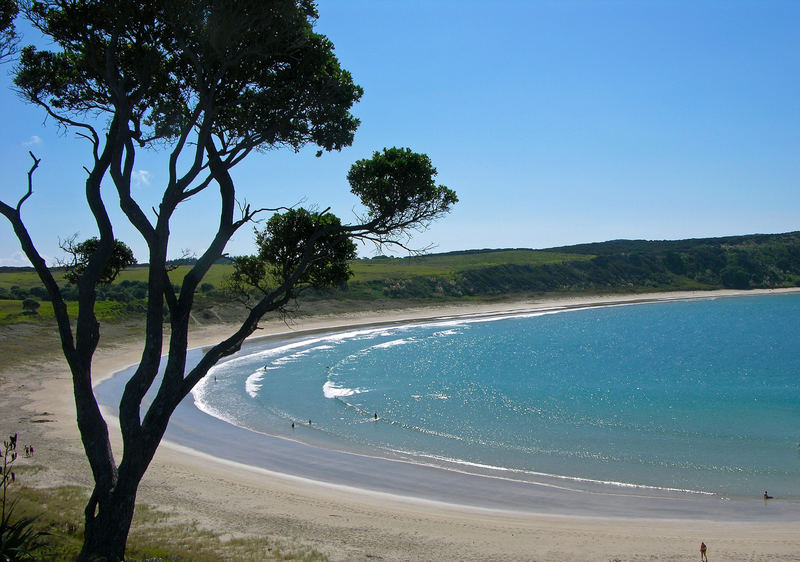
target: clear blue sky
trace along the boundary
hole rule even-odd
[[[366,92],[354,111],[362,121],[353,147],[315,159],[311,149],[295,153],[276,151],[254,156],[236,171],[240,196],[257,206],[316,204],[350,220],[356,203],[344,178],[352,162],[386,146],[407,146],[430,155],[439,172],[438,181],[456,190],[461,200],[452,213],[412,241],[415,247],[437,244],[436,251],[513,247],[539,248],[620,238],[669,239],[800,230],[800,1],[646,1],[320,0],[317,30],[332,39],[341,62]],[[81,240],[96,233],[82,197],[82,166],[87,160],[87,144],[61,132],[36,109],[25,105],[8,89],[10,65],[4,65],[0,97],[2,198],[15,201],[24,191],[29,149],[42,159],[34,197],[24,206],[24,216],[44,255],[58,257],[58,239],[78,233]],[[215,197],[200,197],[173,227],[172,255],[203,249],[216,218]],[[136,163],[143,179],[136,192],[146,206],[154,205],[165,173],[154,153]],[[18,263],[19,246],[4,219],[0,228],[0,266]],[[133,229],[120,223],[115,232],[145,260],[146,254]],[[232,254],[252,253],[250,228],[228,245]],[[108,207],[118,206],[107,189]],[[372,247],[364,247],[361,255],[373,255]]]

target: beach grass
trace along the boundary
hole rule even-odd
[[[176,522],[173,515],[138,503],[126,551],[126,560],[190,560],[200,562],[208,562],[224,560],[241,561],[278,560],[323,561],[328,557],[312,548],[289,540],[272,538],[233,537],[198,528],[197,524]],[[48,534],[43,538],[47,548],[41,553],[44,560],[68,560],[76,558],[80,550],[83,537],[83,511],[90,492],[74,485],[38,489],[22,487],[16,488],[12,499],[16,499],[15,517],[36,517],[35,528]]]

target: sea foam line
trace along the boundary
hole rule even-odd
[[[713,492],[698,490],[630,483],[610,480],[602,480],[590,478],[555,474],[493,465],[423,453],[398,450],[391,450],[396,453],[400,453],[420,458],[428,458],[435,461],[458,465],[472,468],[517,474],[521,474],[543,478],[549,478],[573,482],[593,484],[623,488],[651,490],[713,496]],[[494,476],[509,480],[523,482],[529,481],[506,477]]]
[[[385,342],[371,346],[369,349],[384,349],[407,344],[413,343],[418,340],[414,338],[403,338]]]
[[[320,343],[329,342],[335,345],[343,341],[378,336],[390,337],[398,332],[416,329],[423,326],[449,328],[474,323],[497,321],[512,318],[526,318],[558,313],[578,309],[560,308],[545,311],[524,312],[453,318],[443,318],[435,320],[413,321],[406,324],[394,326],[382,326],[359,329],[351,329],[340,332],[333,332],[318,337],[303,339],[272,348],[261,350],[255,350],[241,355],[237,354],[213,367],[209,371],[209,375],[218,374],[224,368],[231,368],[241,363],[259,359],[266,359],[270,357],[285,356],[287,351],[305,347],[309,348],[289,357],[298,357],[313,350],[333,348],[333,345],[314,346]],[[438,337],[454,333],[451,328],[437,332],[432,335]]]

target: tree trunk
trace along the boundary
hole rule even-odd
[[[85,520],[84,541],[82,549],[78,557],[79,561],[103,561],[112,562],[124,560],[125,547],[133,516],[137,486],[119,482],[112,491],[104,493],[95,489],[85,511]]]

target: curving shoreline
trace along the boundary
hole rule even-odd
[[[410,501],[423,499],[466,508],[481,508],[554,515],[715,519],[723,521],[800,521],[800,503],[790,500],[775,502],[767,512],[757,497],[732,497],[704,492],[589,480],[476,465],[467,467],[454,463],[447,464],[391,458],[377,452],[349,452],[326,440],[316,442],[299,427],[300,436],[264,434],[234,425],[197,407],[192,397],[188,397],[173,415],[165,440],[194,451],[215,455],[244,466],[365,492],[387,494],[403,497]],[[324,336],[360,329],[398,325],[393,321],[337,327],[323,330],[302,330],[292,334],[283,333],[256,339],[277,345],[301,341],[311,334]],[[116,403],[133,368],[118,373],[95,389],[100,403],[109,409]],[[589,308],[583,303],[471,315],[467,318],[500,318]],[[407,321],[413,323],[452,321],[457,316],[440,316]],[[201,350],[192,350],[188,367],[200,360]],[[596,303],[590,306],[612,306],[620,303]]]
[[[485,504],[467,508],[433,496],[415,500],[400,494],[372,491],[345,483],[323,484],[299,475],[290,456],[285,473],[250,467],[230,459],[227,450],[204,453],[165,441],[143,482],[138,499],[231,537],[264,534],[294,538],[318,548],[334,559],[485,559],[589,560],[676,559],[695,555],[698,543],[703,540],[718,559],[794,559],[800,550],[795,506],[776,518],[773,506],[754,502],[764,514],[755,513],[745,521],[720,515],[712,505],[705,510],[685,509],[685,504],[701,505],[697,498],[681,501],[677,508],[632,511],[624,504],[618,512],[584,510],[570,515],[544,498],[533,510],[501,510]],[[88,483],[88,470],[75,429],[69,377],[62,361],[34,370],[49,374],[36,385],[31,377],[18,392],[27,402],[28,415],[48,411],[56,422],[40,425],[44,445],[37,446],[39,460],[49,468],[42,472],[40,486],[68,482]],[[296,326],[301,329],[328,330],[337,326],[414,320],[434,316],[492,313],[569,306],[593,306],[631,302],[742,295],[738,291],[566,299],[491,305],[409,310],[312,319]],[[100,380],[136,362],[139,346],[125,345],[100,351],[94,368]],[[222,337],[232,327],[216,326],[197,330],[190,335],[193,348],[208,345]],[[286,333],[283,322],[264,323],[264,334]],[[330,466],[330,457],[321,458],[322,467]],[[113,427],[115,451],[120,446]]]

